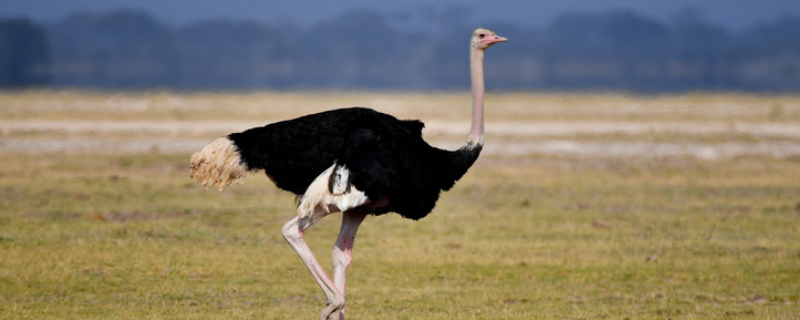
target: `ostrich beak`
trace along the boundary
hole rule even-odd
[[[496,43],[502,42],[506,42],[507,40],[507,38],[502,37],[495,35],[489,35],[491,36],[487,37],[481,41],[483,43],[487,45],[488,46],[490,46]]]

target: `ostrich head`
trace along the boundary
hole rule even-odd
[[[477,49],[481,50],[485,50],[495,43],[508,41],[507,39],[496,35],[493,31],[483,28],[477,28],[473,33],[471,43],[471,47]]]

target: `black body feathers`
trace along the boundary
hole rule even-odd
[[[350,172],[350,184],[365,193],[371,200],[376,202],[384,197],[388,198],[389,206],[370,209],[370,213],[380,214],[392,211],[415,220],[424,217],[433,209],[441,191],[450,189],[466,172],[476,160],[481,150],[481,146],[466,146],[456,151],[447,151],[430,146],[422,138],[423,123],[416,120],[399,120],[393,116],[365,108],[356,107],[323,112],[272,124],[229,135],[249,170],[263,169],[279,188],[302,196],[313,180],[325,170],[335,164],[346,167]]]

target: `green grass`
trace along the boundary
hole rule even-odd
[[[708,161],[684,157],[577,157],[530,154],[512,156],[486,153],[454,189],[442,196],[433,214],[417,222],[391,215],[367,218],[358,234],[348,278],[347,314],[349,319],[800,319],[800,159],[752,156]],[[188,154],[121,154],[47,153],[3,154],[3,139],[94,137],[99,133],[38,130],[0,130],[0,319],[316,319],[326,300],[297,256],[281,237],[280,226],[296,215],[293,196],[277,189],[261,174],[222,192],[204,190],[188,176]],[[424,121],[469,121],[469,95],[462,93],[187,93],[103,93],[33,91],[0,93],[0,121],[218,121],[271,121],[338,106],[361,105]],[[487,96],[487,121],[573,121],[731,123],[800,123],[800,99],[796,96],[709,95],[700,93],[683,96],[630,96],[611,94],[536,94],[506,93]],[[797,140],[791,137],[655,132],[634,134],[579,134],[558,138],[581,142],[767,143]],[[306,238],[324,267],[339,229],[339,215],[333,215],[310,229]],[[191,131],[175,133],[108,131],[104,144],[160,137],[213,140],[217,135]],[[549,137],[494,136],[487,143],[512,142]]]
[[[416,223],[393,215],[367,219],[360,231],[348,280],[348,317],[358,319],[798,319],[800,303],[800,161],[749,158],[710,163],[698,161],[603,164],[562,161],[521,164],[486,157],[450,192],[445,194],[432,215]],[[14,156],[0,156],[0,205],[0,319],[306,319],[316,317],[326,300],[294,253],[280,236],[280,226],[294,215],[292,196],[278,191],[261,176],[251,177],[244,185],[231,187],[222,193],[203,190],[188,178],[186,155],[72,156]],[[337,231],[339,216],[332,216],[312,228],[307,238],[324,266]]]

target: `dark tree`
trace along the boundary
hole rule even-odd
[[[48,43],[43,28],[25,19],[12,19],[0,21],[0,87],[12,87],[41,86],[46,84],[49,78],[49,64]]]
[[[173,29],[145,13],[136,11],[121,11],[108,14],[85,13],[72,16],[49,29],[54,53],[53,62],[58,67],[53,69],[53,84],[58,85],[110,88],[148,88],[164,86],[175,86],[177,75],[177,58],[174,46]]]
[[[36,54],[17,54],[13,64],[10,50],[22,47],[7,43],[20,36],[4,36],[2,75],[5,87],[11,77],[32,76],[55,87],[215,89],[311,89],[318,88],[439,90],[468,88],[467,56],[452,54],[463,48],[462,33],[470,24],[470,8],[454,6],[420,11],[415,18],[410,12],[395,19],[371,10],[353,10],[309,26],[252,22],[208,21],[185,26],[171,26],[144,12],[124,11],[97,14],[81,13],[46,27],[50,50],[50,67],[45,63],[32,67],[18,61],[23,58],[32,59]],[[740,31],[727,30],[705,19],[695,10],[689,8],[664,21],[629,11],[613,11],[602,13],[566,13],[541,29],[499,21],[481,21],[480,26],[502,30],[515,40],[500,52],[487,58],[494,68],[486,71],[486,78],[498,89],[523,90],[621,90],[639,92],[678,92],[696,90],[741,90],[797,92],[800,86],[800,17],[787,16]],[[33,41],[36,37],[21,36],[25,41]]]

